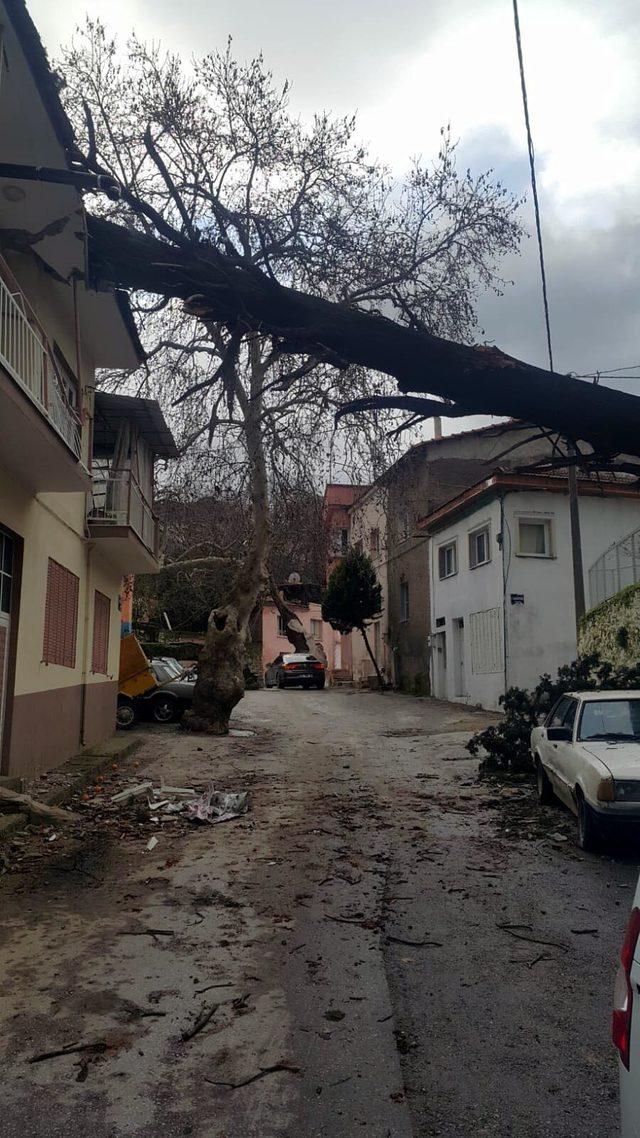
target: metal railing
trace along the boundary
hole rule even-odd
[[[157,558],[159,551],[159,522],[131,471],[122,471],[115,474],[94,474],[91,506],[88,513],[88,522],[101,525],[130,527],[150,552]]]
[[[22,390],[34,403],[76,456],[81,458],[81,422],[66,399],[57,364],[34,320],[29,317],[25,299],[19,291],[12,292],[4,279],[0,276],[0,363]]]
[[[640,581],[640,528],[608,548],[589,570],[589,600],[592,607],[613,596],[622,589]]]

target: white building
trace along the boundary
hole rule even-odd
[[[501,695],[511,686],[534,687],[541,675],[575,659],[577,652],[569,507],[566,475],[496,474],[476,484],[428,516],[418,526],[430,535],[431,630],[432,692],[438,698],[496,708]],[[640,496],[626,482],[579,481],[579,506],[586,596],[589,569],[609,546],[640,526]]]

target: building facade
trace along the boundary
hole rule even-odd
[[[349,542],[351,546],[370,556],[380,585],[382,610],[379,617],[372,621],[367,633],[370,646],[379,669],[389,681],[392,674],[388,627],[388,555],[386,493],[383,487],[374,485],[363,492],[349,510]],[[350,636],[353,683],[364,686],[370,685],[376,678],[375,670],[361,633],[355,629]]]
[[[335,630],[322,618],[321,603],[322,586],[286,583],[280,586],[285,601],[301,623],[306,633],[315,642],[318,658],[326,661],[328,677],[331,681],[336,670],[340,671],[342,666],[342,642],[348,639]],[[281,654],[295,652],[288,638],[283,619],[273,602],[268,601],[263,605],[261,634],[262,638],[262,667],[263,679],[266,668]]]
[[[419,529],[430,538],[431,653],[434,696],[439,698],[497,709],[500,697],[510,686],[533,688],[543,673],[552,673],[577,656],[570,516],[566,476],[496,473],[442,506],[419,524]],[[585,586],[590,567],[610,545],[640,526],[640,496],[628,484],[579,479],[579,507]]]
[[[83,746],[100,742],[113,732],[119,662],[120,620],[118,601],[123,573],[158,569],[158,531],[152,508],[153,460],[158,453],[169,457],[176,449],[155,402],[95,394],[96,368],[135,368],[142,354],[125,296],[96,292],[84,287],[86,247],[82,201],[74,187],[0,179],[0,227],[3,231],[50,234],[36,243],[5,243],[0,269],[0,772],[27,776],[59,764]],[[0,76],[0,135],[3,161],[68,169],[73,141],[37,34],[20,0],[0,2],[4,62]]]

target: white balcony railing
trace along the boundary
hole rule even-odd
[[[126,526],[131,528],[149,551],[157,558],[159,549],[159,523],[131,471],[122,471],[116,474],[107,475],[96,473],[93,483],[92,500],[88,515],[88,522],[102,526]]]
[[[12,292],[0,276],[0,363],[58,433],[77,458],[81,458],[81,426],[78,418],[66,399],[57,364],[40,333],[27,315],[25,301],[20,292]]]

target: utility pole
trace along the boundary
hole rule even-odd
[[[573,577],[576,632],[577,641],[579,640],[581,620],[585,612],[585,597],[582,552],[576,465],[572,463],[569,467],[568,481],[569,485],[569,498]],[[571,447],[571,458],[576,456],[575,448]]]

